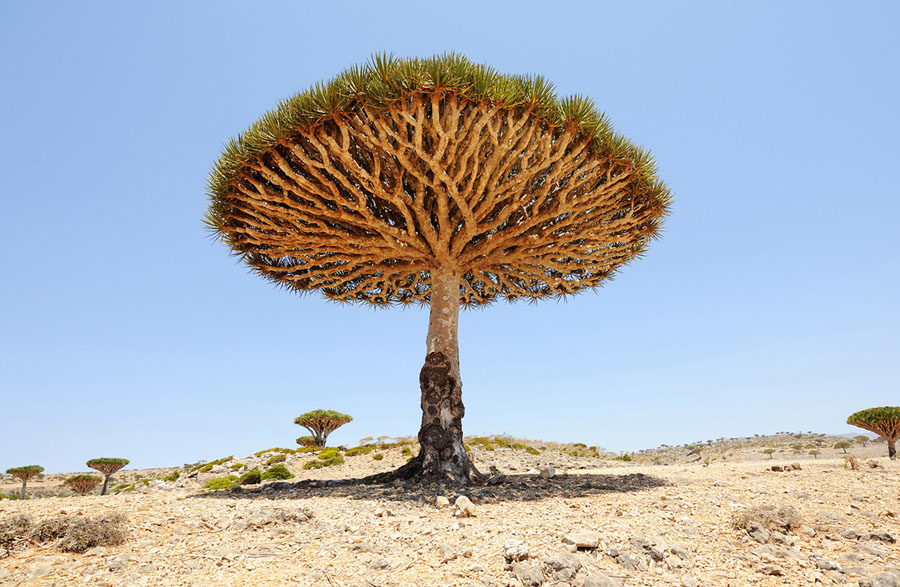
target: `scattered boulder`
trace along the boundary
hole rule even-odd
[[[435,505],[438,509],[442,509],[450,506],[450,501],[447,497],[443,496],[437,496],[435,499]]]
[[[519,580],[523,587],[540,587],[544,581],[544,575],[541,566],[537,564],[517,563],[513,568],[513,575]]]
[[[815,555],[810,556],[810,561],[815,565],[817,569],[829,571],[832,570],[838,571],[842,570],[840,565],[822,557]]]
[[[503,547],[504,549],[504,558],[509,562],[519,561],[529,558],[529,551],[525,543],[519,540],[512,539],[505,542]]]
[[[860,587],[900,587],[900,578],[895,574],[887,572],[883,572],[873,577],[859,579],[858,583]]]
[[[622,583],[618,579],[610,577],[602,573],[595,573],[584,578],[583,587],[621,587]]]
[[[547,466],[548,467],[540,467],[539,474],[542,479],[548,479],[553,478],[556,474],[555,468]]]
[[[388,559],[381,557],[375,559],[369,563],[368,568],[372,570],[382,570],[390,567],[391,563]]]
[[[467,496],[459,496],[455,502],[455,506],[456,510],[455,515],[458,517],[475,517],[475,506]]]
[[[781,568],[773,564],[764,564],[757,567],[757,572],[765,575],[776,576],[783,576],[784,572]]]
[[[569,581],[573,579],[582,565],[578,557],[570,553],[559,553],[543,560],[544,565],[551,577],[556,580]]]
[[[564,544],[571,545],[578,549],[597,549],[600,545],[601,536],[598,532],[587,530],[580,531],[575,531],[565,535],[562,540]]]

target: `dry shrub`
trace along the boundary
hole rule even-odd
[[[127,531],[125,527],[127,520],[124,515],[117,513],[112,513],[100,517],[77,519],[71,523],[61,541],[59,547],[62,551],[79,553],[96,546],[114,546],[124,543],[127,537]]]
[[[855,471],[859,471],[859,464],[857,459],[853,456],[848,455],[843,458],[845,463],[851,470]]]
[[[39,542],[46,542],[58,540],[63,537],[76,519],[65,516],[43,520],[35,527],[30,536]]]
[[[0,547],[8,554],[13,547],[16,541],[21,540],[27,537],[33,525],[32,517],[26,515],[20,514],[8,517],[0,521]]]
[[[780,506],[768,505],[752,506],[735,515],[732,520],[732,525],[737,529],[750,530],[754,527],[761,527],[770,530],[775,530],[789,532],[801,525],[802,519],[799,513],[793,506],[785,504]]]
[[[46,519],[35,525],[29,516],[21,515],[13,516],[0,521],[0,546],[8,553],[17,541],[28,540],[41,543],[57,541],[61,551],[79,553],[95,546],[115,546],[123,543],[127,539],[126,518],[123,514],[114,513],[94,518],[82,518],[70,516],[63,516]]]

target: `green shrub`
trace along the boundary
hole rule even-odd
[[[345,456],[349,457],[368,454],[376,450],[376,445],[372,444],[368,444],[349,449],[345,452]]]
[[[280,480],[293,478],[295,476],[283,465],[274,465],[261,474],[261,480],[276,479]]]
[[[530,446],[526,446],[525,450],[528,454],[535,455],[540,455],[541,453],[540,451]]]
[[[242,463],[235,463],[230,466],[231,470],[236,472],[240,470],[247,469],[248,467],[246,464]]]
[[[232,460],[234,456],[230,456],[209,462],[201,465],[197,465],[190,469],[190,472],[198,471],[199,472],[209,472],[214,466],[218,465],[223,464]]]
[[[260,471],[257,469],[253,469],[242,474],[239,479],[237,483],[239,485],[250,485],[259,484],[262,480]]]
[[[406,446],[401,450],[401,454],[405,456],[412,456],[412,451],[410,447]]]
[[[265,466],[271,466],[278,463],[282,463],[286,461],[286,455],[282,453],[283,454],[278,454],[273,456],[266,461]]]
[[[228,489],[235,485],[239,480],[238,476],[230,475],[229,476],[216,478],[213,479],[204,484],[203,488],[212,491],[226,489]]]
[[[628,462],[632,461],[632,457],[628,454],[627,453],[620,456],[615,457],[615,460],[619,460],[623,461]]]
[[[162,478],[163,481],[168,482],[174,482],[178,480],[180,476],[180,472],[177,470],[173,470],[171,473],[163,477]]]
[[[319,451],[320,447],[313,445],[308,446],[302,446],[294,451],[298,454],[307,454]]]
[[[384,454],[380,453],[375,453],[372,458],[375,460],[379,461],[384,459]]]
[[[330,466],[335,466],[344,464],[345,460],[336,449],[327,449],[319,455],[317,460],[309,461],[303,465],[303,468],[309,470],[314,469],[318,469]]]

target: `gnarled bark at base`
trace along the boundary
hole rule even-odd
[[[453,374],[452,364],[442,352],[432,352],[427,355],[425,363],[420,373],[421,403],[423,413],[421,426],[418,436],[421,452],[405,465],[394,471],[367,477],[366,482],[387,482],[397,479],[435,482],[462,485],[483,481],[484,477],[474,466],[463,446],[462,421],[465,411],[461,398],[461,386]]]
[[[895,438],[888,438],[888,448],[889,458],[893,460],[897,458],[895,443]]]

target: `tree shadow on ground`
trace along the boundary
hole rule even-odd
[[[396,482],[389,484],[377,484],[365,483],[363,479],[319,480],[307,480],[296,482],[274,482],[259,486],[239,486],[232,489],[193,495],[194,498],[297,499],[320,497],[342,497],[350,499],[380,499],[401,502],[429,501],[438,495],[465,494],[483,504],[510,501],[535,501],[554,498],[575,498],[641,491],[669,485],[667,481],[639,473],[618,475],[583,474],[559,475],[546,480],[535,474],[508,475],[503,482],[495,485],[443,486],[433,483]]]

